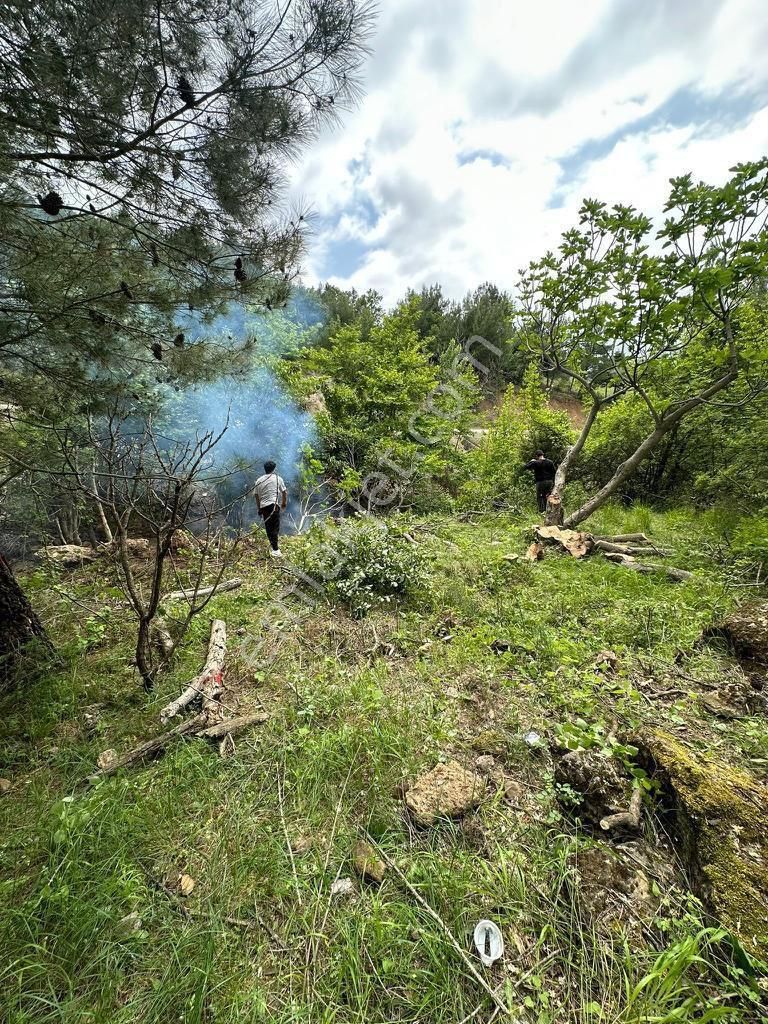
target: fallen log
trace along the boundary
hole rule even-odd
[[[223,667],[227,649],[226,626],[223,620],[213,620],[211,630],[207,660],[200,674],[196,676],[180,695],[160,711],[160,719],[163,724],[175,716],[182,710],[199,698],[201,699],[203,711],[211,725],[219,709],[218,697],[222,689]]]
[[[632,533],[628,534],[600,537],[596,539],[618,544],[632,543],[655,547],[652,541],[643,533]]]
[[[263,712],[224,720],[211,726],[206,713],[202,712],[194,717],[116,757],[111,757],[87,780],[91,782],[113,775],[119,770],[144,761],[163,753],[174,738],[185,736],[208,739],[220,739],[234,736],[253,725],[260,724],[268,720],[269,715]]]
[[[110,761],[88,778],[90,782],[113,775],[119,770],[145,760],[163,752],[171,741],[177,737],[195,732],[206,725],[207,719],[203,713],[182,723],[170,730],[145,742]]]
[[[242,580],[238,578],[229,581],[202,588],[195,590],[182,590],[171,592],[164,596],[161,601],[161,604],[169,601],[180,600],[187,600],[189,601],[211,596],[211,595],[234,590],[242,586]]]
[[[199,730],[195,735],[210,739],[219,739],[229,735],[235,735],[253,725],[265,723],[270,716],[263,712],[223,720],[213,725]]]
[[[666,557],[668,552],[653,546],[640,546],[627,543],[619,543],[603,538],[595,538],[594,546],[594,550],[606,553],[615,553],[633,556],[642,555],[653,553],[660,557]]]
[[[668,812],[666,819],[675,848],[693,884],[693,892],[701,897],[707,909],[729,930],[738,936],[746,950],[762,960],[768,955],[768,936],[765,925],[768,914],[768,898],[765,881],[765,865],[768,861],[768,803],[763,782],[752,773],[682,743],[678,737],[658,729],[647,731],[629,741],[639,749],[638,761],[659,786],[661,806]]]
[[[668,578],[676,582],[683,582],[692,578],[693,574],[685,570],[653,564],[639,563],[631,556],[610,552],[605,554],[606,559],[625,568],[647,575],[659,573],[666,574]]]

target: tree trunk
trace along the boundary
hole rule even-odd
[[[223,671],[227,648],[226,625],[223,620],[213,620],[206,662],[201,673],[193,679],[182,694],[161,710],[160,717],[164,724],[195,700],[202,698],[203,711],[207,714],[210,724],[214,722],[216,713],[219,709],[217,698],[221,692]]]
[[[139,623],[136,652],[136,664],[146,691],[150,691],[154,684],[154,670],[151,631],[151,617],[141,616]]]
[[[567,480],[568,473],[582,451],[599,412],[605,402],[595,398],[587,418],[575,444],[568,449],[562,461],[557,468],[553,489],[548,498],[546,521],[547,525],[562,526],[564,522],[563,491]]]
[[[0,679],[9,674],[22,648],[33,640],[37,640],[50,650],[52,646],[43,626],[34,610],[19,585],[6,559],[0,553]]]
[[[91,472],[91,487],[93,494],[93,499],[104,536],[105,543],[110,544],[114,543],[114,537],[109,523],[107,519],[105,509],[99,493],[94,467]]]
[[[672,411],[667,413],[659,419],[653,432],[644,439],[629,459],[619,465],[609,481],[579,509],[566,518],[564,525],[568,528],[574,528],[590,516],[613,496],[622,484],[653,451],[664,437],[679,424],[686,415],[729,386],[738,376],[738,367],[733,366],[727,373],[699,395],[684,402]]]

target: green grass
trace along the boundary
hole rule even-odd
[[[717,530],[707,518],[609,509],[591,526],[605,532],[645,531],[676,552],[671,562],[695,567],[695,578],[684,585],[632,574],[595,558],[582,563],[550,554],[542,564],[504,562],[503,554],[525,551],[528,524],[501,515],[467,523],[437,516],[407,523],[429,560],[432,586],[416,600],[357,619],[323,602],[274,634],[261,633],[262,614],[286,580],[255,551],[237,568],[245,587],[217,598],[194,624],[170,672],[145,696],[131,665],[131,622],[99,565],[55,577],[40,569],[26,582],[65,655],[63,667],[31,679],[3,703],[2,771],[14,787],[0,802],[0,1018],[10,1024],[168,1022],[359,1024],[390,1021],[430,1024],[489,1019],[494,1008],[438,927],[390,870],[380,889],[362,883],[350,900],[330,898],[333,880],[352,875],[352,848],[364,830],[371,833],[467,950],[476,920],[490,915],[505,931],[507,957],[487,975],[521,1020],[537,1023],[756,1020],[745,985],[724,950],[728,940],[707,926],[699,906],[683,890],[672,894],[642,945],[595,932],[574,880],[573,856],[584,840],[557,808],[546,755],[526,747],[521,736],[532,727],[546,735],[577,717],[627,733],[660,720],[687,740],[765,773],[768,755],[763,722],[719,722],[686,695],[661,703],[649,698],[643,683],[684,689],[675,657],[687,676],[712,679],[740,671],[720,651],[696,644],[703,628],[739,600],[727,568],[713,561]],[[223,758],[201,741],[178,742],[162,759],[87,788],[83,783],[104,748],[124,750],[159,731],[158,709],[200,668],[213,615],[228,623],[227,701],[269,710],[269,722],[238,738],[234,757]],[[522,783],[528,797],[517,811],[496,795],[460,823],[415,832],[403,813],[399,785],[445,755],[470,763],[491,740],[508,775]],[[620,657],[616,676],[595,673],[594,656],[607,647]],[[172,893],[182,872],[197,883],[186,901]],[[495,655],[490,645],[501,638],[510,652]],[[134,912],[141,923],[135,930],[123,920]]]

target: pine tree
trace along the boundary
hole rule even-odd
[[[287,158],[353,101],[371,15],[368,0],[298,0],[284,5],[248,0],[43,0],[33,5],[17,0],[0,8],[3,45],[0,55],[0,402],[46,421],[91,413],[120,394],[133,403],[151,399],[154,383],[206,371],[204,354],[178,344],[177,316],[181,307],[205,318],[236,298],[273,306],[285,302],[301,251],[303,215],[283,215],[278,199]],[[10,575],[0,576],[0,601],[12,608]]]

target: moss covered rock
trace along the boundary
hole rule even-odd
[[[693,751],[665,732],[651,731],[638,738],[637,744],[648,767],[659,782],[673,810],[681,853],[697,884],[701,898],[722,923],[739,937],[749,951],[763,958],[768,954],[768,791],[751,774]]]

